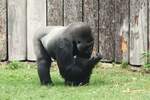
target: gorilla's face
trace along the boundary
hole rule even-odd
[[[78,68],[78,70],[74,69],[73,70],[75,71],[71,71],[67,74],[65,83],[66,85],[77,86],[85,85],[89,83],[89,76],[91,75],[89,75],[83,71],[81,71],[81,69]],[[86,74],[86,75],[85,76],[85,74]],[[79,71],[79,70],[80,70],[80,71]]]
[[[81,57],[86,58],[90,58],[90,57],[92,53],[94,42],[93,38],[92,38],[82,37],[84,38],[79,38],[76,40],[76,44],[78,52],[78,56]]]
[[[74,57],[75,60],[73,65],[66,68],[66,72],[65,81],[66,85],[71,85],[75,86],[84,85],[89,83],[89,79],[91,74],[92,68],[91,66],[87,66],[86,64],[88,61],[88,59],[78,57]]]
[[[67,31],[65,32],[72,36],[69,37],[72,37],[73,45],[73,55],[77,55],[79,57],[86,58],[90,58],[92,51],[94,43],[94,39],[90,26],[86,24],[81,23],[79,24],[73,24],[69,26]]]
[[[81,80],[68,81],[65,82],[66,85],[73,86],[77,86],[88,85],[89,82],[88,77],[87,79]]]

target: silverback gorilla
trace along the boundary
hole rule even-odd
[[[78,22],[80,23],[74,23],[67,26],[49,26],[45,28],[40,28],[34,37],[34,46],[36,57],[37,57],[38,73],[40,80],[41,84],[44,85],[52,84],[51,76],[50,75],[50,70],[52,59],[52,58],[56,60],[59,68],[59,71],[61,75],[64,79],[65,80],[65,84],[69,85],[73,85],[75,86],[87,84],[89,83],[90,76],[95,65],[99,62],[102,57],[99,53],[95,56],[91,57],[92,52],[94,43],[94,40],[91,32],[91,28],[86,24],[82,22]]]

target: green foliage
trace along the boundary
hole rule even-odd
[[[146,68],[150,69],[150,63],[145,63],[144,66],[144,68]]]
[[[122,61],[120,66],[122,67],[120,68],[126,69],[124,68],[128,68],[128,62],[126,61]]]
[[[12,61],[8,64],[8,68],[13,69],[14,70],[15,69],[19,69],[17,68],[21,67],[21,65],[19,61]]]
[[[112,63],[113,68],[116,64],[115,62],[112,62]]]
[[[35,63],[33,62],[27,62],[15,61],[11,61],[9,64],[8,62],[7,69],[17,70],[15,69],[24,68],[30,69],[33,68],[37,68]]]
[[[146,52],[145,51],[142,55],[144,56],[142,57],[146,57],[150,56],[150,51]]]
[[[145,51],[142,55],[142,59],[144,60],[144,65],[143,65],[145,69],[146,69],[150,70],[150,61],[149,63],[150,59],[149,61],[150,53],[150,51],[146,52]]]
[[[17,61],[11,61],[8,65],[7,69],[8,68],[14,70],[22,67],[23,65],[21,62]]]

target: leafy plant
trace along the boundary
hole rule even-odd
[[[150,56],[150,51],[146,52],[145,52],[142,54],[144,58],[145,57]]]
[[[113,68],[116,64],[115,62],[112,62],[112,63]]]
[[[122,61],[120,66],[122,67],[120,68],[126,69],[124,68],[128,68],[128,62],[126,61]]]
[[[142,55],[142,59],[144,60],[144,65],[143,63],[144,70],[149,71],[150,71],[150,61],[149,63],[150,59],[149,61],[150,53],[150,51],[146,52],[145,51]]]
[[[12,69],[14,69],[12,70],[17,69],[23,66],[22,63],[21,63],[18,61],[12,61],[8,64],[8,68]]]

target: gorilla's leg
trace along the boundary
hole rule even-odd
[[[41,84],[44,85],[52,84],[51,78],[50,75],[50,69],[51,61],[49,61],[46,59],[40,59],[42,60],[37,60],[38,68],[38,73],[40,80]]]
[[[37,59],[38,70],[38,74],[42,85],[45,85],[52,84],[51,78],[50,75],[50,70],[51,64],[52,60],[51,62],[51,56],[49,56],[49,55],[45,49],[44,48],[40,40],[40,38],[44,36],[46,34],[36,34],[38,35],[34,37],[34,48]]]
[[[40,47],[41,52],[41,56],[37,58],[38,70],[38,74],[42,85],[45,85],[52,84],[52,81],[50,76],[50,72],[51,62],[52,62],[50,56],[49,58],[48,54],[42,45],[41,44],[41,49]]]

